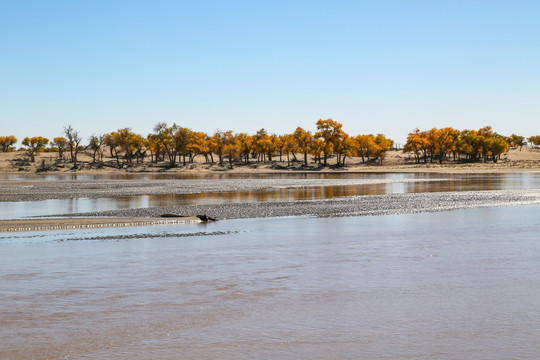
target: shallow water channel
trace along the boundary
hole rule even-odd
[[[295,217],[220,221],[215,223],[112,229],[74,230],[0,234],[0,359],[149,359],[452,359],[537,359],[540,347],[540,204],[414,214],[329,218]],[[454,182],[454,190],[540,188],[540,176],[532,174],[469,175],[439,182],[442,187]],[[414,191],[392,184],[390,191]],[[435,182],[421,185],[438,192]]]
[[[147,194],[131,196],[117,196],[94,198],[53,199],[36,201],[2,202],[0,209],[0,219],[11,219],[35,216],[92,212],[111,210],[168,206],[252,202],[310,200],[361,195],[375,195],[405,193],[519,189],[540,188],[540,174],[529,173],[525,174],[508,173],[494,174],[457,174],[409,173],[375,174],[277,174],[262,175],[227,174],[208,176],[179,176],[154,174],[138,175],[127,174],[123,175],[42,175],[4,174],[0,180],[40,180],[47,181],[68,180],[95,181],[104,180],[168,180],[172,179],[193,181],[199,179],[252,179],[278,179],[321,180],[320,187],[310,181],[310,186],[279,187],[251,190],[205,192],[189,194]],[[334,179],[353,179],[366,180],[365,184],[330,186],[324,186],[324,181]],[[380,180],[382,183],[371,183]]]

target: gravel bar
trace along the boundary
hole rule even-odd
[[[219,220],[228,219],[275,217],[298,216],[330,217],[351,216],[384,215],[443,211],[472,208],[540,204],[540,189],[521,189],[513,190],[419,193],[355,196],[318,200],[261,202],[253,203],[235,203],[157,207],[115,210],[110,211],[70,214],[58,215],[62,216],[100,216],[123,217],[157,217],[164,213],[173,213],[188,216],[195,214],[205,214]]]

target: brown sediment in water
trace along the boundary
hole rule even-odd
[[[0,220],[0,232],[19,232],[78,229],[97,228],[126,227],[142,226],[183,224],[192,223],[199,223],[202,221],[194,215],[189,217],[173,218],[157,218],[149,217],[127,218],[54,218],[29,219]]]

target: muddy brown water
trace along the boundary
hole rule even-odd
[[[540,205],[526,205],[416,214],[335,218],[278,218],[223,221],[209,224],[115,229],[0,234],[0,359],[14,359],[308,359],[537,359],[540,347]],[[514,177],[509,183],[532,187],[531,179]]]

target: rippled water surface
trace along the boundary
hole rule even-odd
[[[333,218],[276,218],[220,221],[215,223],[132,228],[0,234],[0,359],[484,359],[538,359],[540,345],[540,204],[415,214]],[[455,176],[454,190],[540,188],[537,174]]]
[[[199,359],[232,358],[304,359],[384,358],[388,359],[449,358],[483,359],[502,358],[535,359],[540,352],[540,221],[538,206],[518,206],[408,215],[340,218],[294,218],[230,221],[209,224],[108,230],[4,234],[0,236],[0,298],[0,359],[41,359],[74,358],[110,359],[123,358]],[[83,240],[104,235],[117,236],[117,240]],[[126,239],[129,234],[145,234],[142,238]],[[205,236],[184,236],[203,232]]]

